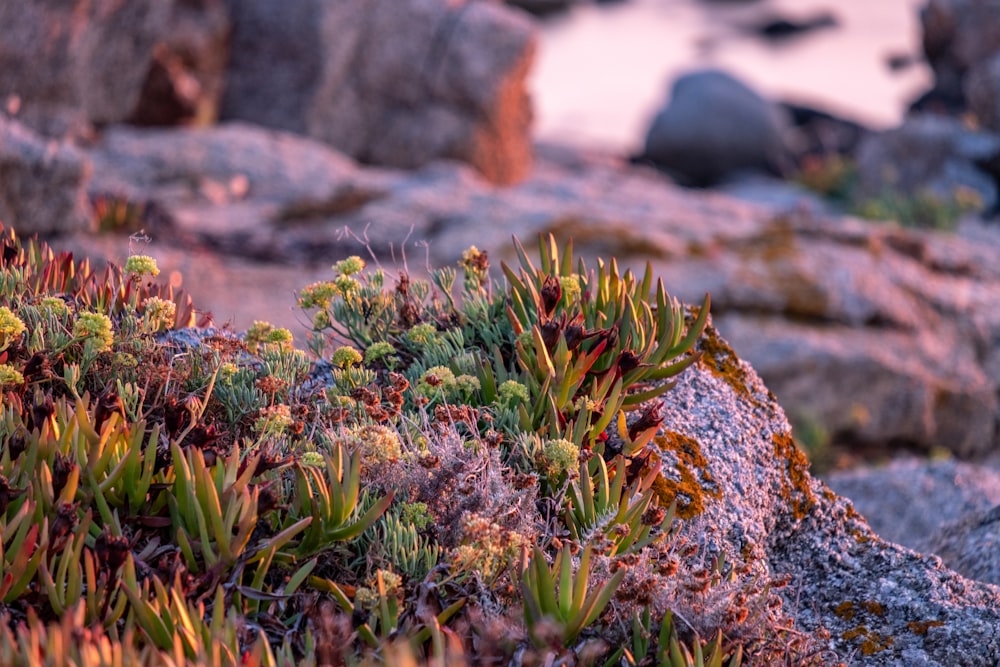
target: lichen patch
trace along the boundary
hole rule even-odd
[[[810,477],[808,473],[809,462],[805,454],[798,447],[791,436],[786,433],[775,433],[772,437],[775,456],[783,470],[781,497],[789,504],[796,519],[804,519],[815,505],[817,501],[810,484]]]
[[[690,519],[704,512],[704,496],[719,500],[722,495],[720,487],[708,470],[708,462],[702,453],[698,442],[691,437],[672,431],[666,431],[653,439],[661,451],[672,453],[677,462],[675,466],[664,470],[654,484],[654,490],[661,505],[667,506],[677,500],[677,516],[683,519]]]

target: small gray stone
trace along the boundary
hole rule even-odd
[[[781,173],[786,156],[783,135],[787,121],[776,106],[765,100],[744,84],[725,72],[709,70],[691,73],[681,77],[673,84],[669,104],[656,115],[646,137],[643,157],[674,176],[682,183],[698,186],[713,185],[743,171]]]

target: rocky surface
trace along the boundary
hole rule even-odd
[[[944,558],[948,565],[970,577],[977,578],[973,573],[956,567],[944,553],[931,544],[931,537],[945,525],[974,514],[988,511],[1000,503],[1000,472],[993,466],[973,465],[952,460],[942,461],[927,461],[916,459],[902,459],[880,467],[866,467],[830,474],[824,480],[836,493],[851,500],[856,510],[865,517],[875,532],[885,539],[916,550],[934,553]]]
[[[26,233],[55,233],[88,230],[92,228],[92,216],[86,195],[86,184],[90,174],[90,163],[81,151],[66,143],[46,140],[25,126],[0,114],[0,220]]]
[[[863,443],[905,443],[925,449],[942,447],[964,457],[983,457],[999,445],[1000,341],[1000,230],[968,223],[957,235],[937,234],[745,203],[718,194],[683,191],[650,169],[632,168],[607,158],[541,148],[539,161],[528,180],[512,188],[495,189],[461,164],[440,162],[413,172],[363,168],[319,143],[242,124],[197,130],[110,130],[89,154],[97,169],[90,190],[157,204],[158,220],[138,221],[155,237],[149,253],[172,238],[186,239],[212,251],[274,263],[289,290],[269,290],[269,276],[258,289],[262,304],[233,303],[228,277],[209,268],[190,286],[198,302],[219,313],[276,312],[275,320],[302,333],[301,319],[294,318],[292,291],[324,272],[333,259],[372,251],[389,266],[405,244],[410,268],[453,264],[470,244],[490,250],[494,263],[511,256],[510,235],[529,241],[539,232],[574,238],[578,249],[591,258],[615,256],[639,269],[648,259],[676,295],[692,303],[710,291],[718,325],[745,358],[751,361],[793,416],[817,421],[838,438]]]
[[[860,144],[856,155],[860,189],[863,196],[877,197],[891,190],[911,196],[929,192],[942,200],[950,200],[962,189],[975,194],[979,200],[975,207],[979,210],[991,210],[997,206],[1000,171],[1000,134],[974,130],[965,126],[960,120],[942,116],[919,115],[908,118],[900,127],[867,136]]]
[[[535,49],[533,26],[527,17],[489,2],[446,2],[442,0],[354,0],[336,3],[305,1],[292,8],[266,0],[229,0],[234,22],[226,88],[221,111],[222,118],[244,120],[317,138],[366,163],[415,168],[440,157],[468,161],[491,181],[508,184],[524,176],[530,164],[530,108],[525,82]]]
[[[822,628],[830,635],[829,644],[840,660],[859,665],[993,665],[1000,657],[1000,592],[996,587],[969,581],[943,567],[941,561],[880,540],[850,505],[808,474],[804,457],[792,444],[789,426],[776,402],[748,365],[740,361],[711,330],[703,344],[707,361],[680,376],[678,386],[667,395],[661,446],[667,479],[683,478],[685,471],[698,481],[695,494],[700,493],[704,511],[684,523],[681,534],[711,550],[725,551],[733,563],[748,560],[769,578],[787,577],[791,583],[781,593],[799,628],[814,632]],[[686,443],[687,451],[669,444]]]
[[[997,552],[1000,547],[1000,505],[970,513],[958,519],[942,525],[927,541],[927,550],[941,557],[946,566],[971,579],[994,584],[1000,584],[1000,559]]]
[[[198,79],[202,61],[195,57],[202,52],[195,48],[180,48],[183,42],[196,43],[200,34],[218,42],[225,34],[225,21],[211,10],[221,6],[221,1],[137,0],[124,3],[117,0],[74,1],[62,3],[28,0],[0,3],[0,22],[4,27],[4,37],[0,44],[0,98],[10,101],[20,120],[49,136],[86,135],[91,126],[123,121],[143,112],[143,94],[156,67],[171,69],[176,83],[186,71],[188,90],[196,102],[212,84],[211,74],[205,82]],[[172,34],[170,30],[190,27],[193,22],[201,33]]]

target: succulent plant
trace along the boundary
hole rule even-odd
[[[311,363],[285,330],[260,321],[241,337],[220,330],[175,331],[195,323],[191,301],[152,281],[159,268],[147,255],[95,274],[86,263],[0,230],[0,613],[0,663],[33,665],[442,664],[447,660],[510,662],[517,655],[564,665],[602,657],[617,664],[637,664],[647,657],[676,664],[740,664],[740,644],[720,635],[710,643],[674,627],[666,610],[617,598],[638,563],[673,549],[675,512],[658,506],[652,489],[661,463],[650,445],[670,378],[697,361],[693,346],[706,322],[708,301],[685,330],[685,313],[647,269],[641,280],[610,262],[590,271],[550,238],[541,240],[541,264],[537,269],[517,241],[520,269],[503,266],[504,282],[490,282],[488,254],[470,247],[457,267],[437,270],[427,282],[401,273],[395,285],[355,256],[335,263],[333,279],[304,288],[299,303],[312,313],[311,352],[328,357]],[[600,637],[631,639],[630,653],[598,647]],[[651,619],[664,622],[654,638]]]

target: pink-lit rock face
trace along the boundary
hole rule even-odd
[[[530,108],[525,82],[534,54],[534,31],[529,19],[492,3],[433,0],[391,0],[299,3],[293,8],[266,0],[242,0],[233,4],[234,26],[222,118],[243,120],[315,137],[364,162],[411,169],[443,157],[470,162],[490,181],[507,184],[524,177],[530,165]]]
[[[86,135],[91,127],[132,119],[141,122],[157,121],[170,123],[190,118],[201,112],[210,115],[219,95],[223,43],[228,25],[221,0],[205,0],[193,3],[180,0],[105,0],[54,3],[31,0],[0,3],[0,25],[4,25],[0,49],[0,98],[13,104],[20,120],[49,136]],[[190,105],[170,112],[170,104]]]

